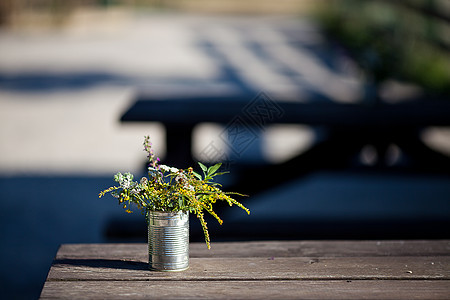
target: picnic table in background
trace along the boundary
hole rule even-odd
[[[381,158],[379,166],[384,163],[383,158],[390,144],[397,144],[408,161],[407,170],[442,172],[449,173],[450,161],[446,156],[434,151],[424,144],[420,137],[420,130],[432,126],[450,126],[450,101],[444,97],[420,97],[404,102],[394,104],[378,101],[373,103],[365,101],[349,104],[337,103],[332,101],[322,102],[282,101],[262,92],[253,98],[240,96],[157,97],[147,93],[138,94],[136,100],[124,113],[121,118],[121,122],[161,122],[166,128],[166,162],[184,167],[193,164],[192,145],[192,134],[196,125],[209,122],[218,123],[224,126],[224,135],[233,151],[238,152],[254,139],[258,138],[257,130],[273,124],[299,124],[322,128],[324,137],[307,151],[279,165],[267,166],[245,166],[239,170],[243,173],[234,189],[242,187],[246,188],[245,193],[255,193],[284,181],[294,174],[325,168],[340,169],[350,166],[365,145],[370,144],[374,146]],[[280,175],[275,177],[265,176],[275,172]],[[233,162],[234,166],[239,167],[238,163]]]

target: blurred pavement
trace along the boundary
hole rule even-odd
[[[137,89],[146,90],[156,95],[219,94],[244,94],[254,95],[263,90],[276,99],[278,94],[294,101],[307,101],[311,98],[331,98],[344,102],[354,102],[362,97],[362,85],[358,80],[357,71],[351,61],[330,51],[315,27],[310,22],[292,17],[224,17],[181,15],[161,15],[129,16],[125,14],[117,16],[115,26],[108,26],[97,19],[86,17],[66,28],[42,32],[0,31],[0,140],[0,173],[84,173],[107,174],[119,169],[137,170],[142,157],[140,146],[143,134],[150,134],[159,153],[164,154],[162,127],[155,125],[121,125],[116,122],[132,100]]]
[[[279,96],[292,101],[308,101],[312,98],[348,103],[360,100],[364,89],[358,69],[345,55],[328,47],[315,26],[307,20],[293,17],[259,16],[244,17],[161,14],[132,14],[128,12],[111,12],[104,14],[81,14],[73,17],[68,25],[59,29],[0,30],[0,298],[37,298],[59,244],[104,242],[105,223],[111,218],[125,215],[112,198],[97,199],[98,192],[112,183],[112,175],[118,171],[140,172],[145,158],[141,146],[144,135],[150,134],[158,155],[165,156],[164,129],[160,124],[120,124],[118,120],[140,88],[156,95],[240,94],[255,95],[261,91],[268,92],[275,100]],[[276,207],[289,207],[289,200],[295,196],[291,218],[366,215],[401,214],[404,206],[408,206],[408,217],[424,216],[423,198],[429,191],[433,196],[428,204],[434,209],[424,213],[432,219],[437,208],[443,206],[438,217],[449,217],[448,178],[438,180],[430,185],[420,177],[407,181],[401,180],[401,185],[382,192],[378,183],[395,182],[395,178],[364,177],[342,177],[338,174],[324,175],[318,174],[299,184],[289,183],[272,193],[249,199],[254,208],[252,217],[265,218],[269,210],[277,215]],[[261,136],[268,161],[285,160],[308,147],[314,138],[310,130],[300,126],[274,127]],[[197,152],[220,132],[220,127],[199,128],[195,148]],[[414,204],[403,198],[396,204],[392,201],[410,185],[414,186],[409,195],[417,195]],[[135,220],[142,216],[126,216]],[[372,206],[361,205],[372,201]]]

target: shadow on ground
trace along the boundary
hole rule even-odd
[[[218,209],[225,225],[217,226],[212,218],[208,218],[212,243],[220,241],[239,240],[343,238],[349,239],[432,238],[449,238],[448,232],[444,230],[450,222],[450,178],[446,176],[411,175],[403,176],[363,173],[337,172],[316,172],[293,180],[243,201],[253,211],[249,217],[238,209],[228,210],[224,208]],[[38,297],[53,259],[60,244],[65,243],[139,242],[146,242],[145,222],[140,214],[125,214],[112,197],[98,198],[98,191],[114,183],[111,178],[103,177],[0,177],[0,266],[1,296],[6,299],[29,299]],[[198,221],[191,215],[191,241],[202,242],[203,238]]]

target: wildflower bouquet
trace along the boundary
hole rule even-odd
[[[176,212],[180,211],[189,212],[195,214],[200,221],[205,237],[206,246],[210,249],[210,240],[206,222],[204,216],[204,211],[209,212],[221,225],[223,222],[213,209],[213,205],[218,200],[227,202],[230,206],[235,205],[243,209],[249,214],[251,212],[235,199],[231,197],[232,195],[245,196],[241,194],[232,192],[222,192],[220,184],[213,181],[214,177],[227,172],[218,172],[221,165],[220,163],[210,167],[209,168],[199,162],[203,176],[194,171],[192,167],[183,170],[161,164],[159,164],[159,158],[155,158],[149,136],[146,136],[144,140],[144,149],[147,153],[149,162],[148,169],[148,177],[141,178],[139,182],[134,181],[134,176],[129,173],[118,173],[113,177],[119,186],[113,186],[99,193],[99,197],[104,196],[108,192],[120,202],[129,214],[133,211],[129,208],[133,205],[137,206],[145,216],[148,223],[149,211]]]

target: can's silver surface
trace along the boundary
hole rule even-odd
[[[182,271],[189,267],[189,212],[163,212],[151,211],[149,214],[148,235],[149,267],[151,270],[166,271]]]

